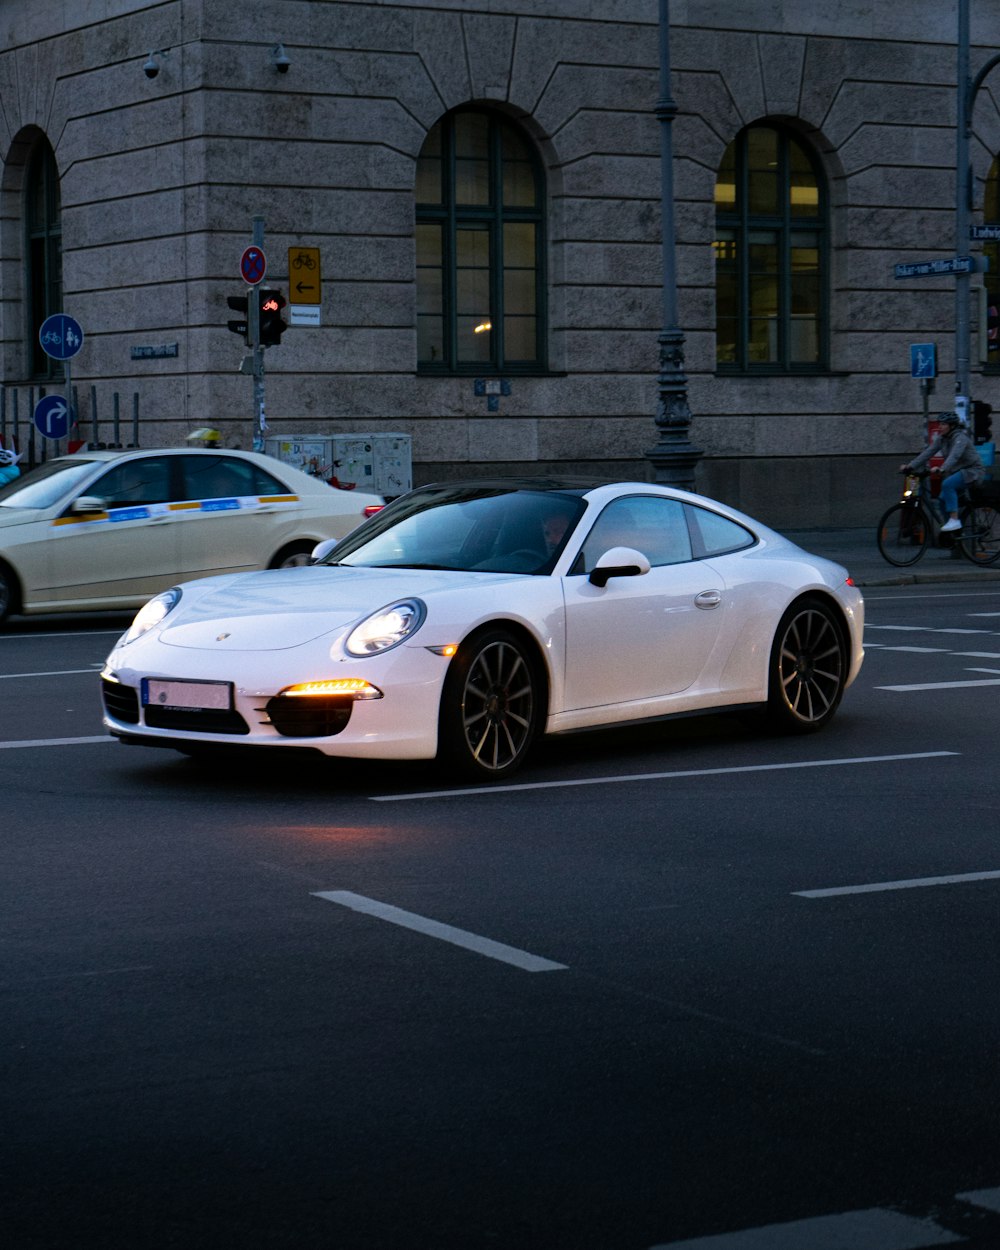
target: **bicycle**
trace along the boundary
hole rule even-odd
[[[1000,557],[1000,510],[995,506],[1000,500],[1000,486],[994,488],[992,483],[975,484],[962,490],[959,495],[961,530],[949,535],[950,543],[940,543],[942,519],[938,515],[939,504],[929,496],[925,485],[928,473],[910,473],[906,475],[901,500],[886,510],[878,525],[877,542],[882,557],[894,566],[905,567],[917,562],[931,544],[957,547],[970,562],[978,566],[993,565]]]

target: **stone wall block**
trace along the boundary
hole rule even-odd
[[[650,27],[637,24],[605,22],[606,10],[598,19],[598,25],[586,20],[558,22],[552,4],[545,4],[545,17],[537,17],[538,10],[534,9],[532,15],[519,17],[509,98],[531,113],[537,110],[556,66],[639,67],[656,69],[656,39]],[[648,20],[648,6],[643,6],[643,16],[636,21]],[[574,6],[579,16],[580,6]]]
[[[559,153],[561,161],[571,162],[595,153],[614,151],[619,154],[647,157],[650,152],[656,150],[658,142],[658,124],[652,114],[625,112],[595,111],[588,108],[576,113],[559,133]]]
[[[516,27],[516,19],[510,16],[467,12],[462,19],[465,46],[471,77],[472,98],[500,100],[507,100]]]
[[[659,200],[660,190],[659,160],[652,156],[623,156],[602,154],[579,160],[564,170],[564,183],[567,196],[605,196],[617,198],[629,198],[642,197]]]
[[[721,29],[679,30],[671,37],[671,61],[680,70],[704,70],[705,66],[724,67],[725,85],[740,119],[740,127],[766,115],[766,100],[757,43],[753,35],[743,32],[731,32],[728,20]]]
[[[419,11],[413,17],[413,46],[439,99],[441,114],[474,98],[466,55],[465,40],[461,16],[455,13]]]
[[[758,50],[764,83],[766,112],[772,116],[795,116],[799,114],[806,40],[799,36],[784,36],[761,34],[759,38]]]

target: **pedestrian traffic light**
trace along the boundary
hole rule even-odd
[[[227,304],[230,309],[242,314],[242,318],[227,321],[227,327],[231,332],[241,335],[246,343],[249,343],[248,304],[248,296],[227,296]]]
[[[281,336],[287,326],[281,315],[281,311],[286,305],[285,297],[278,291],[269,289],[259,289],[259,308],[260,312],[259,341],[261,346],[280,345]]]
[[[992,407],[983,401],[973,401],[973,417],[974,441],[978,444],[992,441],[992,423],[991,419]]]

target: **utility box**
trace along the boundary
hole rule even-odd
[[[320,434],[308,434],[266,438],[265,443],[266,454],[342,489],[355,488],[393,498],[412,489],[412,459],[411,436],[398,433],[364,433],[325,436]]]

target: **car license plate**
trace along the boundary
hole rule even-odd
[[[152,705],[167,708],[214,710],[229,710],[232,706],[232,685],[227,682],[198,682],[182,680],[177,681],[142,679],[142,702],[144,706]]]

